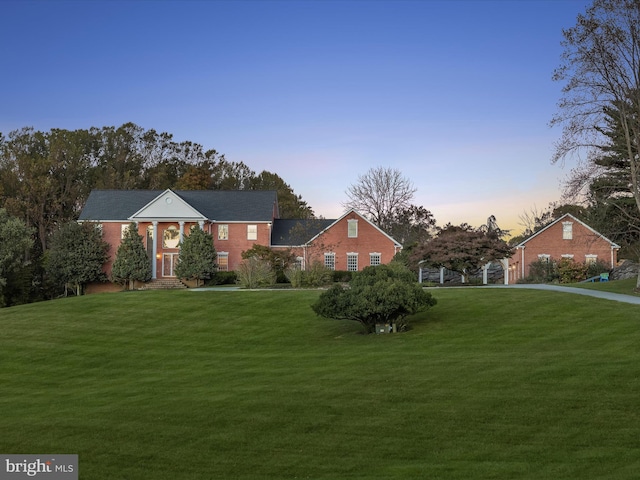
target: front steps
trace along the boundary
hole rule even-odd
[[[177,278],[165,278],[163,279],[154,279],[149,282],[144,284],[139,290],[158,290],[181,289],[185,289],[188,287]]]

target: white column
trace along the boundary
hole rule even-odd
[[[153,228],[153,233],[152,264],[152,278],[157,280],[157,255],[158,233],[158,224],[157,220],[152,222]]]
[[[440,267],[440,284],[444,284],[444,267]]]
[[[489,264],[488,264],[484,266],[483,266],[482,270],[483,280],[483,285],[487,285],[488,283],[488,268]]]
[[[509,272],[510,274],[509,265],[509,260],[510,259],[506,258],[501,260],[502,268],[503,266],[504,281],[504,285],[509,285]]]
[[[204,220],[201,220],[198,222],[200,229],[204,231]]]
[[[181,243],[183,242],[184,234],[184,221],[179,221],[179,242]]]

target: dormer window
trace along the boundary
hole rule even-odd
[[[572,240],[573,236],[573,228],[572,230],[573,223],[571,222],[564,222],[562,223],[563,229],[563,239],[566,240]]]

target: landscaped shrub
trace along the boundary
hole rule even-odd
[[[436,304],[436,300],[417,283],[414,278],[415,274],[402,265],[396,264],[365,267],[361,272],[355,273],[349,285],[336,284],[321,294],[317,302],[311,308],[319,315],[327,318],[356,321],[362,324],[368,334],[374,332],[377,324],[395,325],[397,329],[402,330],[407,328],[406,317],[428,308]]]
[[[320,262],[313,262],[308,268],[307,270],[302,270],[295,265],[290,266],[285,273],[288,280],[294,288],[315,288],[328,285],[332,283],[332,271],[327,268]]]
[[[236,272],[238,277],[238,281],[243,288],[257,288],[270,286],[276,283],[276,275],[268,261],[255,257],[250,257],[241,262]]]
[[[332,279],[334,283],[347,283],[351,281],[353,272],[351,271],[337,270],[332,272]]]
[[[286,269],[285,274],[290,283],[293,288],[302,288],[304,279],[304,271],[301,270],[298,265],[295,264]]]
[[[289,250],[283,251],[275,251],[268,247],[263,245],[256,244],[250,250],[243,251],[241,255],[243,259],[247,259],[251,257],[255,257],[260,259],[269,263],[276,277],[275,281],[278,283],[287,283],[287,278],[285,272],[289,267],[290,265],[295,264],[295,258]]]
[[[318,287],[329,285],[332,281],[332,271],[327,268],[320,262],[313,262],[305,272],[304,279],[305,286],[313,288]]]
[[[609,271],[608,265],[602,262],[597,262],[589,264],[574,261],[572,258],[562,258],[559,262],[542,259],[532,262],[529,266],[529,276],[518,283],[550,283],[554,282],[563,283],[574,283],[586,280],[592,277],[597,276],[601,273]]]
[[[210,285],[233,285],[238,283],[238,278],[236,273],[232,271],[218,271],[213,275],[211,279],[208,283]]]
[[[558,279],[557,267],[555,262],[545,259],[540,259],[529,264],[529,276],[522,283],[549,283]]]
[[[587,279],[593,277],[598,276],[602,273],[609,272],[611,269],[611,267],[605,263],[601,261],[597,261],[589,264],[587,268],[586,277]]]
[[[575,283],[587,279],[587,264],[575,262],[572,258],[562,258],[557,265],[557,269],[560,283]]]

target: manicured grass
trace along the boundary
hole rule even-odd
[[[317,318],[309,307],[319,293],[310,291],[228,292],[141,292],[95,295],[0,310],[0,453],[78,453],[81,478],[96,479],[538,479],[633,479],[640,470],[640,312],[637,306],[556,292],[480,288],[435,290],[439,305],[412,320],[412,331],[395,335],[360,335],[360,326]]]
[[[635,290],[637,279],[635,278],[629,278],[629,279],[605,282],[592,282],[573,284],[571,286],[590,289],[599,290],[616,293],[640,296]]]

